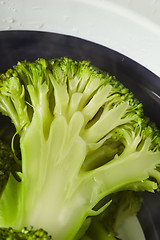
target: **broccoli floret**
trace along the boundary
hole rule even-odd
[[[4,141],[0,140],[0,194],[3,190],[3,189],[5,186],[8,180],[10,172],[11,172],[11,165],[13,164],[11,164],[13,157],[12,153],[9,147],[4,143],[2,142]]]
[[[17,173],[21,180],[19,183],[11,174],[0,200],[0,226],[21,229],[25,226],[32,226],[45,229],[57,240],[72,240],[88,217],[97,215],[110,205],[110,201],[97,210],[93,209],[104,197],[119,191],[128,190],[154,192],[158,187],[160,180],[160,173],[158,167],[160,163],[160,143],[159,132],[155,126],[144,116],[142,104],[135,99],[132,93],[116,80],[116,78],[100,71],[85,61],[76,61],[66,58],[49,60],[39,59],[34,62],[20,62],[5,73],[0,75],[0,109],[3,114],[10,117],[20,138],[20,146],[22,161],[22,172]]]
[[[124,239],[119,236],[118,230],[122,228],[124,221],[127,221],[127,219],[132,217],[136,215],[140,208],[141,207],[142,199],[141,195],[139,193],[130,191],[123,191],[125,192],[120,192],[113,194],[110,196],[108,196],[101,201],[96,207],[99,208],[103,205],[108,201],[112,199],[112,203],[107,209],[97,216],[93,217],[89,226],[87,230],[81,240],[85,240],[86,236],[87,237],[92,240],[92,239],[105,240],[109,240]]]
[[[14,177],[18,180],[19,180],[17,175],[16,173],[17,171],[21,171],[21,164],[16,161],[13,152],[11,151],[11,147],[8,142],[1,139],[0,140],[0,194],[1,194],[8,180],[10,174],[14,175]]]
[[[17,231],[11,228],[0,228],[0,239],[3,240],[53,240],[51,236],[49,236],[47,232],[42,229],[39,229],[33,230],[33,228],[24,228],[20,231]]]

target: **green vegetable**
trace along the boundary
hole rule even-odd
[[[16,172],[21,180],[19,183],[11,173],[0,200],[0,227],[11,227],[20,231],[23,227],[35,226],[33,228],[43,228],[52,235],[55,240],[73,240],[87,217],[101,214],[111,203],[111,199],[98,209],[94,208],[104,197],[122,190],[145,191],[155,192],[160,181],[160,173],[158,169],[160,162],[160,143],[159,130],[144,116],[142,106],[127,89],[114,78],[100,71],[85,61],[80,62],[65,58],[49,60],[39,59],[34,62],[20,62],[5,73],[0,75],[0,111],[11,119],[20,138],[20,146],[22,161],[21,170]]]
[[[0,231],[0,239],[3,240],[53,240],[44,230],[40,229],[34,230],[31,228],[24,228],[20,231],[17,231],[11,228],[1,228]]]
[[[85,240],[86,236],[87,237],[91,239],[104,240],[112,240],[121,239],[118,232],[118,229],[122,227],[123,223],[129,218],[136,215],[140,208],[141,207],[142,199],[141,195],[139,193],[130,191],[125,191],[123,192],[119,192],[105,198],[100,202],[100,206],[97,207],[99,207],[111,199],[112,199],[112,204],[103,212],[97,216],[93,217],[91,220],[90,226],[89,227],[85,233],[81,240]]]
[[[16,172],[21,168],[19,164],[18,165],[14,158],[14,154],[12,152],[10,148],[10,145],[5,141],[0,139],[0,194],[1,194],[8,180],[9,176],[12,173],[16,178]]]

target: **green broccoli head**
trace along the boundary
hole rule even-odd
[[[47,232],[42,229],[38,229],[34,230],[31,228],[24,228],[20,231],[17,231],[11,228],[0,228],[0,239],[3,240],[53,240],[51,236],[49,236]]]
[[[8,180],[10,174],[12,174],[18,181],[19,179],[16,173],[17,171],[21,171],[21,164],[17,161],[15,159],[14,154],[11,150],[11,148],[7,141],[3,139],[3,142],[1,138],[0,141],[0,195],[1,195],[3,191]]]
[[[18,230],[29,225],[46,229],[57,240],[72,240],[87,217],[97,215],[110,205],[110,201],[96,211],[93,207],[102,199],[110,194],[123,190],[146,191],[154,192],[158,187],[160,180],[160,174],[158,168],[160,163],[159,138],[159,132],[144,116],[142,106],[126,88],[113,77],[97,69],[85,61],[76,61],[66,58],[49,60],[39,59],[34,62],[20,62],[10,70],[0,76],[0,109],[3,114],[10,117],[20,137],[20,147],[22,159],[22,172],[17,173],[22,180],[18,183],[11,174],[0,201],[0,226],[5,227],[10,226]]]

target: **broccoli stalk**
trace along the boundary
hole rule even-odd
[[[87,217],[97,215],[110,205],[111,200],[95,212],[94,207],[99,201],[109,194],[124,190],[146,190],[152,192],[157,189],[160,178],[160,173],[156,167],[160,164],[159,139],[159,134],[155,127],[150,124],[143,114],[142,106],[125,87],[115,79],[91,66],[87,61],[79,62],[64,58],[47,61],[40,59],[34,62],[19,62],[16,66],[0,76],[0,109],[3,114],[10,117],[20,137],[20,145],[22,160],[22,172],[18,172],[21,182],[19,182],[11,175],[0,200],[0,226],[5,227],[9,226],[19,230],[26,226],[33,226],[37,228],[43,228],[57,240],[72,240]]]

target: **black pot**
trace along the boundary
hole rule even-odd
[[[25,60],[33,61],[41,57],[47,59],[64,56],[79,60],[89,60],[92,64],[101,69],[108,72],[111,75],[115,75],[120,82],[121,82],[133,92],[136,98],[137,98],[143,103],[145,114],[148,115],[160,128],[160,78],[139,64],[119,53],[107,48],[91,42],[77,38],[69,36],[52,33],[33,31],[0,31],[0,72],[3,72],[14,65],[19,61]],[[146,240],[156,240],[160,239],[160,218],[158,210],[160,209],[160,194],[156,193],[157,194],[144,193],[144,202],[138,217],[145,234]],[[1,119],[1,127],[3,124],[3,119]]]

